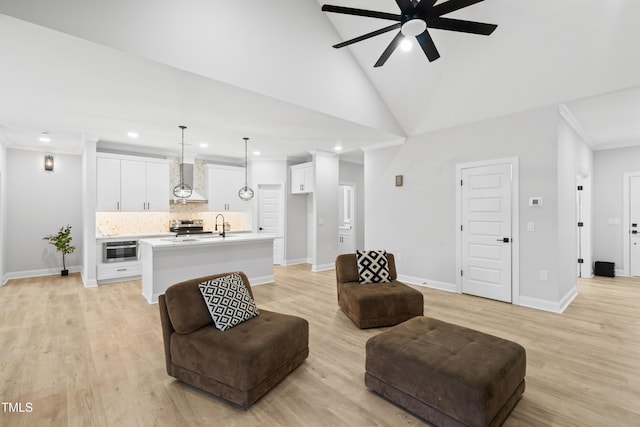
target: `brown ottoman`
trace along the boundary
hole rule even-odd
[[[369,339],[366,344],[366,364],[365,383],[369,388],[402,407],[438,426],[498,426],[503,423],[520,398],[525,388],[526,355],[523,347],[513,342],[470,329],[426,317],[415,317]]]

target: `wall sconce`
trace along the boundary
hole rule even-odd
[[[44,159],[44,167],[45,171],[53,171],[54,165],[54,159],[52,155],[46,155]]]

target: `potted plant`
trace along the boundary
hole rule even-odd
[[[71,226],[67,225],[60,228],[57,234],[53,234],[43,237],[43,240],[47,240],[50,243],[56,247],[57,251],[62,253],[62,260],[63,268],[61,271],[61,276],[68,276],[68,271],[66,268],[65,255],[71,253],[75,250],[75,246],[71,245],[72,240],[71,231]]]

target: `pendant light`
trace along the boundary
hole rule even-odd
[[[254,191],[248,186],[247,179],[247,142],[249,138],[245,137],[243,139],[245,143],[245,166],[244,164],[245,172],[245,185],[238,191],[238,195],[241,200],[246,201],[250,201],[254,195]]]
[[[176,198],[181,199],[181,203],[186,203],[186,199],[190,197],[192,193],[192,188],[187,184],[185,184],[184,179],[184,131],[187,127],[182,125],[178,127],[181,129],[182,136],[181,143],[182,151],[181,155],[180,172],[180,183],[173,188],[173,193]]]

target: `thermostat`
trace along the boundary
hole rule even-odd
[[[529,206],[535,207],[537,206],[541,206],[543,205],[543,201],[542,197],[531,197],[529,200]]]

